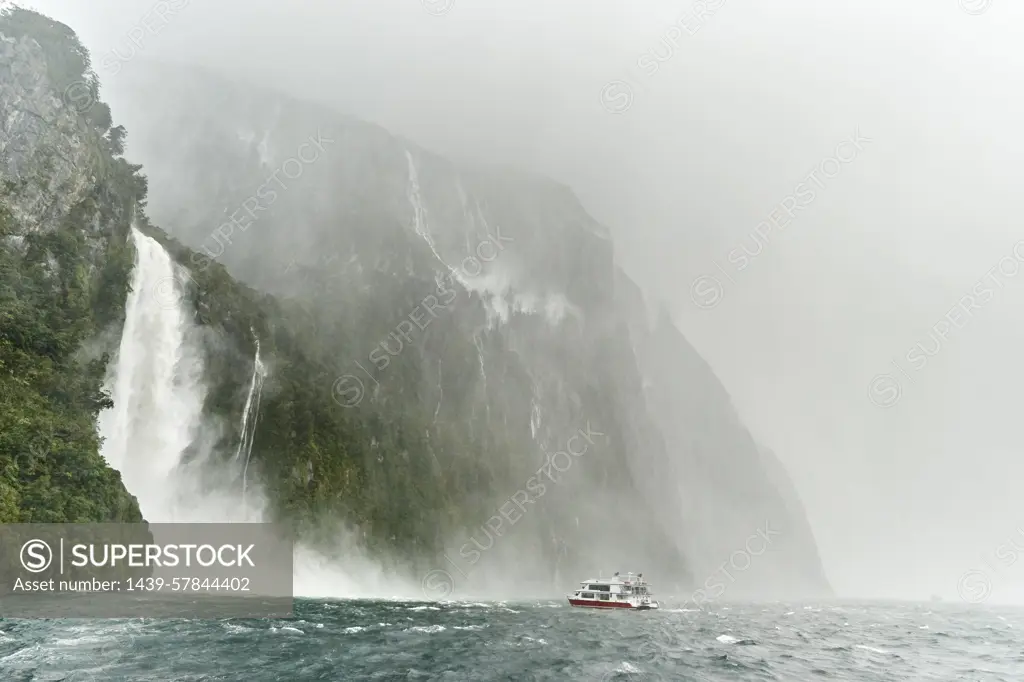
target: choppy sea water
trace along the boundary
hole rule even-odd
[[[666,605],[661,611],[633,612],[572,609],[562,602],[418,603],[387,601],[302,601],[297,601],[293,620],[1,620],[0,630],[0,680],[32,682],[202,681],[411,680],[592,680],[600,682],[635,680],[938,680],[1024,680],[1024,609],[937,604],[730,604],[696,611]]]

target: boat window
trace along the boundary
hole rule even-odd
[[[601,595],[601,600],[610,600],[611,597],[610,594],[606,593],[602,594]]]
[[[606,592],[610,591],[610,586],[608,585],[594,584],[589,585],[589,589],[595,591],[601,591]]]
[[[591,593],[584,593],[582,596],[583,599],[594,599],[595,595]]]

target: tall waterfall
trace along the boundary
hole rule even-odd
[[[160,243],[133,228],[131,236],[135,249],[135,263],[126,308],[126,318],[118,352],[108,370],[107,387],[115,406],[99,415],[99,431],[104,440],[102,453],[110,466],[120,471],[127,490],[137,497],[143,516],[150,522],[224,522],[259,517],[258,510],[247,509],[237,495],[214,491],[198,470],[207,451],[203,442],[213,442],[203,430],[202,409],[206,391],[203,379],[204,365],[197,329],[188,306],[188,272],[174,262]],[[252,431],[242,434],[246,453],[251,446]],[[198,459],[185,463],[184,456],[190,450]],[[247,404],[245,423],[254,422]],[[261,373],[263,368],[257,356],[257,365]]]
[[[115,406],[99,415],[99,431],[104,440],[102,453],[110,466],[120,471],[126,488],[137,497],[144,517],[151,522],[169,522],[181,518],[175,482],[180,475],[180,459],[199,428],[205,390],[202,384],[202,357],[188,345],[191,322],[183,306],[185,274],[158,242],[133,228],[131,236],[135,249],[135,264],[126,306],[126,318],[118,352],[109,369],[107,385]]]

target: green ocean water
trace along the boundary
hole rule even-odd
[[[456,680],[703,680],[943,680],[1024,680],[1024,609],[945,604],[819,603],[722,604],[702,610],[675,608],[670,603],[652,612],[608,612],[569,608],[563,601],[502,602],[297,601],[292,619],[212,620],[0,620],[0,678],[6,682],[183,681]]]

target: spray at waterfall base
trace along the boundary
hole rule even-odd
[[[518,490],[496,509],[494,514],[480,527],[489,542],[486,546],[478,542],[474,533],[470,541],[460,547],[459,556],[469,561],[461,567],[446,552],[442,555],[466,581],[469,577],[468,572],[479,562],[485,552],[494,546],[496,537],[503,538],[505,521],[512,527],[527,515],[529,507],[541,499],[547,493],[546,479],[556,486],[562,479],[556,474],[563,474],[569,471],[575,461],[586,453],[599,437],[609,442],[607,435],[594,430],[588,420],[586,426],[568,439],[565,450],[545,454],[546,462],[524,483],[525,489]],[[435,568],[425,574],[421,582],[423,594],[429,600],[448,599],[455,590],[455,581],[451,573],[444,569]]]

